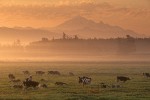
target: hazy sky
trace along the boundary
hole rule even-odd
[[[52,27],[57,25],[63,22],[68,19],[72,18],[72,17],[80,15],[93,20],[97,22],[102,21],[109,24],[113,25],[117,25],[122,27],[126,29],[130,29],[142,34],[145,34],[150,35],[150,0],[0,0],[0,26],[6,26],[11,27],[20,26],[41,27]]]

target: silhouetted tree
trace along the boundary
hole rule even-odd
[[[66,35],[63,31],[63,39],[65,40],[66,39]]]
[[[76,34],[74,38],[75,40],[79,39],[77,35]]]
[[[50,40],[47,38],[42,38],[42,42],[48,42]]]

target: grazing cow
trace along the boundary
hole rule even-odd
[[[56,82],[55,85],[60,85],[58,86],[66,85],[68,84],[61,82]]]
[[[61,75],[59,71],[48,71],[48,74],[55,75]]]
[[[20,89],[24,88],[23,87],[23,85],[13,85],[13,88]]]
[[[36,71],[37,76],[38,75],[42,75],[46,73],[42,71],[41,71]]]
[[[24,71],[22,72],[26,75],[29,75],[30,74],[29,71]]]
[[[82,76],[84,77],[79,77],[79,83],[82,83],[83,85],[83,86],[87,84],[90,84],[92,79],[88,77]]]
[[[8,76],[10,80],[14,80],[15,78],[16,77],[12,74],[9,74]]]
[[[34,88],[39,86],[39,82],[33,81],[23,81],[23,85],[27,88],[32,87]]]
[[[150,73],[143,73],[143,76],[148,77],[150,77]]]
[[[71,72],[69,72],[70,77],[71,76],[73,76],[75,75]]]
[[[130,79],[129,77],[121,76],[117,76],[117,82],[121,81],[126,82],[127,80],[131,80]]]

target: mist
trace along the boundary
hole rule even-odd
[[[40,40],[31,42],[27,45],[22,45],[20,41],[16,41],[11,45],[1,45],[0,48],[1,61],[51,61],[150,61],[150,48],[149,44],[150,38],[134,38],[128,35],[127,36],[126,38],[100,39],[95,38],[87,39],[81,39],[77,36],[73,37],[69,37],[64,33],[62,38],[58,39],[53,39],[49,40],[48,38],[43,38]]]

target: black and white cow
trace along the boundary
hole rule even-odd
[[[27,71],[23,71],[24,75],[29,75],[30,73],[30,72],[26,70]]]
[[[84,77],[79,77],[79,83],[82,83],[83,85],[83,86],[91,83],[92,79],[88,77],[82,76]]]

